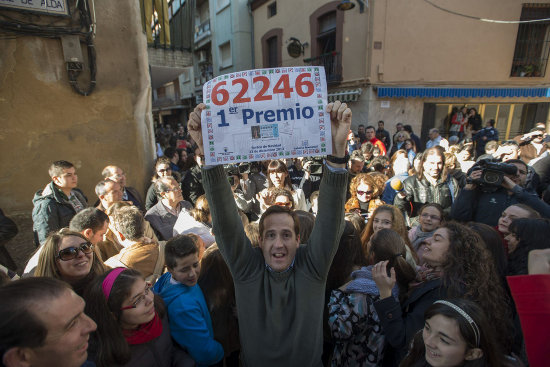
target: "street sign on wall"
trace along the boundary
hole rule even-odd
[[[57,15],[68,16],[69,14],[67,3],[67,0],[0,0],[0,8],[9,8],[19,10],[23,10],[42,13],[50,15]]]

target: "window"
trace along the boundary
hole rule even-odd
[[[232,65],[231,44],[230,42],[223,43],[225,44],[219,46],[219,68],[221,69],[226,68]]]
[[[268,14],[268,18],[275,16],[277,13],[277,4],[278,3],[274,2],[267,6]]]
[[[336,12],[331,12],[319,18],[319,32],[317,36],[318,48],[320,54],[328,53],[336,50]]]
[[[268,62],[267,67],[272,68],[277,67],[279,66],[278,61],[278,40],[276,36],[270,38],[265,42],[267,42],[268,56]]]
[[[550,21],[545,22],[525,23],[519,24],[511,72],[511,76],[524,77],[541,77],[545,75],[546,67],[548,62],[550,47]],[[550,18],[550,4],[524,4],[523,6],[520,21]]]
[[[314,12],[310,16],[311,52],[311,58],[303,60],[310,65],[324,66],[327,79],[327,83],[333,85],[342,82],[342,66],[341,62],[343,25],[344,19],[343,11],[335,11],[334,1],[320,7]]]
[[[190,81],[191,79],[191,68],[186,68],[180,76],[180,78],[182,83],[186,83]]]
[[[262,54],[262,63],[264,68],[278,67],[282,66],[282,46],[283,32],[282,28],[274,28],[265,33],[261,38]]]

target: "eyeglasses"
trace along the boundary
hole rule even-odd
[[[419,216],[426,219],[430,218],[428,219],[435,220],[440,220],[442,219],[438,216],[434,215],[430,215],[426,213],[424,213]]]
[[[152,284],[148,282],[146,282],[146,286],[144,291],[143,294],[140,295],[133,304],[129,306],[121,307],[120,310],[122,310],[133,309],[138,307],[140,303],[144,301],[146,297],[149,293],[152,286]]]
[[[79,250],[80,251],[84,254],[90,254],[93,250],[93,245],[89,242],[83,242],[85,243],[81,243],[78,247],[70,247],[60,250],[57,256],[57,259],[59,259],[63,261],[67,261],[75,259],[78,255]]]
[[[165,190],[165,192],[169,193],[170,192],[176,192],[180,191],[180,192],[182,191],[181,187],[177,187],[169,190]]]
[[[293,205],[292,204],[291,202],[275,202],[274,205],[281,206],[289,208]]]
[[[360,195],[372,195],[373,193],[373,191],[372,190],[368,191],[365,191],[357,190],[357,194]]]

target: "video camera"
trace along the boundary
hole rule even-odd
[[[311,162],[307,167],[307,172],[309,172],[309,174],[318,176],[322,175],[323,169],[323,158],[321,157],[305,157],[303,160],[302,164],[305,171],[306,164],[307,162]]]
[[[469,174],[474,171],[478,170],[482,171],[480,179],[474,180],[468,179],[469,182],[474,183],[482,187],[500,187],[503,181],[505,175],[515,175],[517,172],[517,168],[515,165],[511,164],[496,162],[492,162],[489,160],[481,160],[472,167],[468,173]]]

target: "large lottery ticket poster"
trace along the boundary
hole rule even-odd
[[[304,156],[329,155],[332,151],[330,115],[326,113],[327,97],[326,80],[324,68],[320,66],[308,66],[250,70],[223,75],[207,82],[203,87],[203,101],[207,107],[202,113],[202,128],[206,164],[222,164]]]

